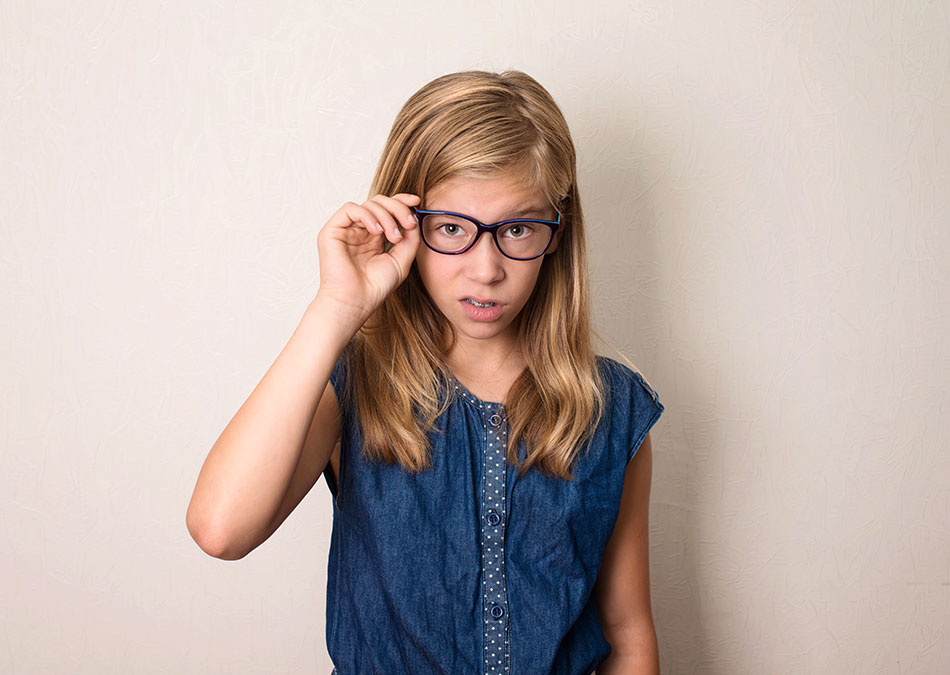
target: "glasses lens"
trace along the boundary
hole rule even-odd
[[[463,218],[442,214],[426,214],[421,222],[422,233],[427,243],[438,251],[446,253],[455,253],[465,248],[472,240],[477,232],[477,228],[475,224]]]
[[[466,248],[477,234],[477,226],[467,219],[445,214],[425,214],[422,219],[421,228],[424,239],[435,250],[445,253],[456,253]],[[552,230],[550,226],[532,221],[513,221],[499,229],[497,240],[504,254],[513,258],[524,259],[537,257],[543,253],[552,238]]]
[[[498,232],[498,243],[505,254],[514,258],[524,259],[539,256],[546,248],[551,239],[552,231],[551,227],[545,224],[531,221],[514,221],[503,226]]]

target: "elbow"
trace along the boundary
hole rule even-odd
[[[658,649],[657,637],[654,623],[651,616],[640,618],[611,626],[604,626],[605,639],[612,645],[612,654],[621,657],[628,657],[634,655],[656,653]]]
[[[226,529],[209,523],[207,518],[202,518],[191,504],[186,514],[186,527],[190,535],[201,550],[210,556],[223,560],[237,560],[246,556],[248,552],[236,546],[233,538],[227,535]]]

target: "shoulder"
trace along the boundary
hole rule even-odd
[[[634,456],[644,439],[663,413],[665,409],[657,393],[640,372],[608,357],[597,356],[598,366],[604,379],[605,395],[605,430],[608,436],[608,443],[624,454],[627,462]]]
[[[652,401],[653,404],[661,406],[658,394],[641,373],[612,358],[600,355],[596,356],[597,365],[605,387],[605,393],[609,395],[618,395],[629,400],[630,397]]]

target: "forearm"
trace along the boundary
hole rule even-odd
[[[323,302],[318,296],[308,308],[289,341],[253,391],[228,424],[212,448],[199,474],[186,519],[193,537],[209,554],[228,559],[240,558],[255,547],[277,513],[295,471],[310,425],[335,363],[346,344],[359,327],[358,318],[341,316],[336,306]]]
[[[659,662],[657,638],[653,622],[649,621],[638,627],[627,630],[621,633],[606,636],[612,647],[610,655],[596,667],[595,675],[659,675]]]

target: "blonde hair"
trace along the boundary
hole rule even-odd
[[[576,175],[576,156],[568,125],[553,98],[538,82],[523,72],[510,70],[499,74],[480,71],[454,72],[431,81],[410,97],[396,117],[371,186],[370,194],[412,193],[424,198],[428,191],[454,177],[492,177],[516,173],[524,185],[540,190],[551,204],[561,210],[563,232],[557,249],[545,256],[533,294],[518,318],[519,339],[527,366],[511,386],[504,401],[509,425],[507,460],[523,472],[533,468],[546,474],[572,480],[572,463],[591,436],[604,410],[604,392],[592,344],[586,241]],[[429,432],[438,430],[434,424],[451,402],[449,382],[454,378],[445,365],[447,350],[444,338],[455,331],[428,296],[414,263],[406,280],[391,293],[350,342],[349,394],[357,407],[367,457],[418,472],[431,467]],[[519,455],[518,446],[525,447],[523,462]]]

